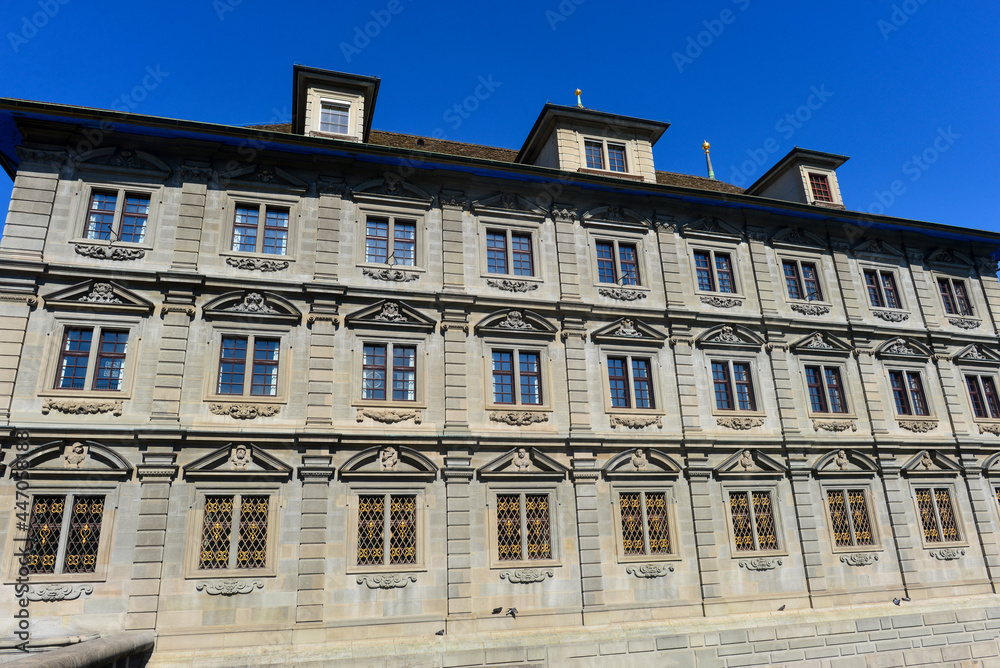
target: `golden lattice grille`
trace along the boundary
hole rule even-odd
[[[385,503],[383,495],[364,495],[359,498],[358,547],[358,565],[365,565],[382,564],[384,560],[384,539]]]
[[[73,506],[66,548],[64,573],[91,573],[95,572],[104,506],[104,496],[76,497]]]
[[[769,491],[735,492],[730,492],[730,513],[732,521],[735,546],[737,551],[774,550],[778,548],[771,496]]]
[[[830,490],[828,493],[828,501],[831,520],[836,546],[852,546],[852,541],[850,523],[846,509],[845,499],[843,490]]]
[[[645,554],[641,502],[641,496],[639,492],[622,492],[619,499],[620,505],[622,528],[623,547],[625,555],[640,555]]]
[[[237,558],[236,567],[241,569],[252,568],[260,568],[266,566],[268,512],[269,500],[267,496],[242,496],[240,510],[239,542],[237,549]]]
[[[392,495],[390,505],[390,564],[411,564],[416,563],[416,496],[408,496]]]
[[[201,545],[201,555],[199,569],[223,569],[228,568],[234,496],[206,496],[205,505],[204,524]]]
[[[525,508],[528,544],[528,559],[547,559],[551,557],[549,510],[548,495],[544,494],[538,495],[527,494],[525,498]]]
[[[874,534],[872,529],[871,518],[868,509],[865,491],[856,489],[847,491],[851,512],[855,541],[856,545],[867,546],[875,545]]]
[[[934,505],[932,493],[931,489],[918,489],[916,493],[918,509],[924,533],[925,541],[930,542],[941,542],[941,536],[938,528],[934,510]]]
[[[957,541],[959,538],[956,519],[954,513],[949,490],[944,488],[932,489],[927,488],[916,490],[917,503],[924,534],[925,541],[931,543]]]
[[[865,491],[860,489],[840,490],[828,490],[828,502],[835,543],[838,547],[861,546],[875,545],[871,523],[871,519],[868,511]]]
[[[65,506],[65,496],[36,496],[33,502],[25,548],[24,566],[32,573],[40,574],[47,573],[54,573]]]
[[[644,492],[647,519],[649,542],[649,553],[654,554],[669,554],[671,550],[667,513],[666,494],[661,492],[657,493]]]
[[[758,549],[763,550],[770,550],[777,549],[776,529],[775,525],[770,492],[764,491],[753,491],[752,495],[753,499]]]
[[[521,526],[520,495],[506,495],[497,496],[497,520],[498,554],[499,560],[518,560],[522,559],[521,544]]]
[[[959,539],[956,519],[954,513],[949,491],[946,489],[935,489],[935,499],[941,526],[943,540],[947,542],[956,541]]]
[[[753,529],[750,514],[748,492],[730,492],[730,508],[736,551],[753,551],[755,547],[753,535]]]

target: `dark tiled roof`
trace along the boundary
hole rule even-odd
[[[377,130],[371,130],[369,138],[370,143],[387,147],[426,151],[458,156],[513,163],[518,155],[517,150],[466,143]],[[656,180],[658,184],[736,194],[742,194],[744,190],[736,186],[707,178],[662,171],[656,171]],[[285,124],[259,125],[249,126],[255,129],[276,132],[291,132],[293,126],[289,123]]]

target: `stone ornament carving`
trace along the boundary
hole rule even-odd
[[[63,456],[65,467],[71,469],[78,469],[83,468],[89,453],[89,447],[83,443],[78,441],[66,446]]]
[[[626,572],[639,578],[653,579],[666,576],[667,573],[674,572],[674,566],[664,564],[648,563],[639,565],[631,565],[626,567]]]
[[[373,317],[374,320],[388,322],[406,322],[407,318],[400,312],[399,305],[394,302],[387,302],[383,304],[381,312]]]
[[[291,264],[287,261],[280,261],[251,258],[239,258],[229,257],[225,260],[227,264],[238,269],[254,271],[259,271],[267,273],[281,271],[288,268]]]
[[[800,304],[796,303],[791,305],[791,309],[796,312],[804,315],[813,316],[819,316],[828,314],[831,309],[827,306],[808,304]]]
[[[998,265],[996,260],[985,258],[981,258],[977,260],[977,266],[981,273],[996,274],[998,270]]]
[[[271,417],[277,415],[280,411],[280,406],[264,404],[230,404],[212,403],[209,408],[211,413],[222,416],[228,416],[234,419],[245,420],[255,419],[259,417]]]
[[[878,561],[878,555],[870,552],[866,552],[862,553],[854,553],[846,555],[842,555],[840,558],[841,563],[847,564],[851,566],[866,566]]]
[[[747,430],[764,425],[764,419],[759,417],[721,417],[717,419],[717,425],[736,430]]]
[[[890,346],[885,349],[886,353],[902,355],[918,355],[917,351],[909,347],[904,339],[898,338]]]
[[[733,327],[727,325],[723,327],[717,335],[710,340],[711,342],[720,343],[745,343],[744,339],[735,334]]]
[[[990,433],[994,435],[1000,436],[1000,424],[979,424],[980,434]]]
[[[398,451],[393,447],[389,446],[380,451],[379,458],[380,471],[394,471],[398,464]]]
[[[500,573],[500,579],[505,579],[512,583],[527,584],[541,582],[547,578],[554,578],[554,571],[550,569],[527,568],[525,569],[518,569],[511,571],[505,571]]]
[[[461,191],[441,190],[439,194],[439,201],[442,207],[446,206],[453,207],[464,208],[466,202],[465,193]]]
[[[842,470],[848,465],[849,461],[846,454],[846,451],[840,449],[837,454],[834,462],[838,469]]]
[[[343,178],[335,177],[320,178],[316,183],[317,192],[322,195],[337,195],[342,197],[347,191],[346,181]]]
[[[719,308],[731,308],[741,306],[743,302],[739,299],[715,297],[713,296],[701,296],[700,301],[705,304]]]
[[[29,601],[41,602],[42,601],[46,602],[76,600],[82,595],[89,595],[93,593],[93,586],[88,584],[84,585],[56,584],[50,584],[41,586],[32,586],[28,588],[27,597]]]
[[[227,580],[205,581],[197,583],[196,589],[213,596],[219,595],[226,596],[233,596],[239,594],[248,594],[257,589],[263,589],[263,582],[258,580],[225,579]]]
[[[193,306],[185,305],[172,305],[166,304],[161,307],[160,314],[162,318],[171,313],[181,313],[190,317],[194,317],[196,310]]]
[[[977,346],[973,345],[963,356],[962,354],[962,359],[966,359],[982,361],[986,361],[988,358],[982,354]]]
[[[511,462],[513,467],[517,472],[524,473],[530,469],[531,465],[530,457],[525,448],[519,448],[516,452]]]
[[[140,249],[124,248],[99,245],[75,245],[75,252],[82,255],[96,259],[118,261],[127,261],[139,259],[145,257],[145,249]]]
[[[930,556],[939,560],[949,561],[958,559],[965,554],[965,549],[945,548],[930,551]]]
[[[603,296],[622,301],[634,301],[647,298],[646,293],[640,291],[621,288],[599,288],[598,293]]]
[[[749,450],[745,450],[741,453],[738,464],[746,471],[748,471],[755,466],[754,465],[752,454]]]
[[[357,577],[357,584],[364,584],[370,589],[387,589],[402,588],[406,587],[409,583],[418,581],[416,575],[408,574],[400,574],[388,573],[390,574],[366,575]]]
[[[243,313],[254,313],[269,314],[277,312],[273,308],[266,303],[266,299],[262,294],[255,292],[251,292],[246,294],[242,302],[228,309],[229,311]]]
[[[30,295],[0,294],[0,302],[5,302],[22,303],[32,307],[37,305],[38,301],[36,297]]]
[[[634,453],[630,461],[636,471],[641,471],[645,469],[648,463],[644,450],[640,448],[637,448]]]
[[[398,269],[388,268],[378,270],[365,268],[362,271],[364,276],[377,280],[393,282],[405,282],[414,281],[419,279],[419,275],[415,273],[402,271]]]
[[[610,417],[610,426],[613,428],[620,426],[626,427],[632,429],[639,429],[654,425],[662,429],[662,422],[660,416],[616,416]]]
[[[554,207],[551,212],[553,218],[555,222],[570,223],[575,222],[578,217],[578,213],[577,209],[569,207]]]
[[[888,322],[900,322],[908,320],[909,316],[907,313],[896,312],[892,311],[872,311],[873,316]]]
[[[251,462],[251,457],[250,452],[246,445],[240,444],[231,449],[229,461],[233,468],[237,470],[243,471],[247,470]]]
[[[53,410],[66,414],[75,415],[88,415],[110,413],[117,417],[122,415],[123,401],[98,401],[45,399],[41,411],[43,415],[47,415]]]
[[[118,152],[108,160],[107,164],[119,167],[125,167],[135,169],[148,169],[147,165],[137,157],[134,151],[125,149]]]
[[[857,426],[855,422],[851,421],[828,421],[814,420],[813,425],[815,430],[819,431],[842,432],[849,430],[857,432]]]
[[[182,181],[189,181],[208,182],[213,177],[213,172],[210,168],[188,165],[182,165],[179,170],[179,173]]]
[[[66,153],[61,151],[52,151],[32,149],[21,146],[18,146],[14,149],[23,162],[33,162],[43,164],[48,164],[56,166],[60,166],[67,161],[68,157]]]
[[[111,283],[94,283],[90,292],[78,299],[82,302],[104,304],[123,304],[122,300],[115,295]]]
[[[422,414],[418,411],[409,411],[386,409],[359,409],[357,415],[357,422],[362,422],[365,417],[386,424],[393,424],[413,419],[415,424],[421,424],[422,420]]]
[[[808,343],[803,346],[806,348],[813,349],[831,350],[835,348],[824,340],[823,334],[816,332],[811,338]]]
[[[937,427],[937,422],[933,421],[909,420],[899,420],[898,423],[900,428],[917,433],[925,433],[931,431]]]
[[[527,292],[537,290],[539,286],[538,283],[525,281],[502,279],[487,279],[487,285],[498,289],[510,292],[519,293]]]
[[[922,467],[926,470],[930,470],[933,465],[933,461],[928,452],[924,452],[920,463]]]
[[[529,330],[535,329],[534,326],[524,320],[521,312],[517,311],[510,311],[507,315],[505,320],[497,324],[497,327],[502,329]]]
[[[948,318],[948,322],[952,325],[967,330],[975,329],[979,328],[980,324],[978,320],[959,318]]]
[[[642,336],[640,332],[635,328],[633,320],[627,318],[622,320],[617,329],[613,332],[613,336],[619,337],[638,338]]]
[[[762,571],[774,570],[783,563],[781,559],[767,558],[754,558],[756,559],[744,560],[739,561],[739,567],[749,570]]]
[[[522,411],[492,411],[489,416],[490,421],[506,424],[513,426],[525,426],[537,423],[548,422],[548,415],[545,413]]]

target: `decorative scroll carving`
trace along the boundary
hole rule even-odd
[[[524,320],[521,312],[517,311],[510,311],[507,315],[505,320],[497,324],[496,327],[503,329],[530,330],[535,329],[534,326]]]
[[[210,168],[188,165],[181,165],[179,169],[180,177],[182,181],[188,181],[207,182],[212,179],[213,172]]]
[[[255,589],[263,589],[263,582],[260,580],[249,580],[228,579],[224,580],[199,582],[196,586],[197,591],[204,591],[208,594],[214,596],[216,595],[229,596],[252,593]]]
[[[32,307],[37,305],[38,301],[36,297],[32,295],[16,294],[0,294],[0,302],[24,303],[25,304]]]
[[[519,448],[512,459],[511,464],[518,472],[523,473],[527,472],[531,466],[530,456],[525,448]]]
[[[981,273],[996,274],[998,270],[997,260],[987,258],[979,258],[977,261],[977,266]]]
[[[239,269],[246,270],[266,272],[274,272],[281,271],[289,267],[290,262],[251,258],[241,258],[227,257],[226,263],[231,266]]]
[[[645,578],[649,579],[662,577],[666,576],[668,572],[674,572],[674,566],[664,564],[648,563],[639,565],[631,565],[626,567],[626,572],[639,578]]]
[[[889,322],[900,322],[908,320],[909,316],[907,313],[888,311],[872,311],[872,314],[876,317]]]
[[[647,298],[646,293],[640,291],[621,288],[599,288],[598,293],[603,296],[623,301],[634,301]]]
[[[721,417],[717,419],[717,425],[737,430],[747,430],[764,425],[764,419],[759,417]]]
[[[1000,424],[979,424],[979,429],[981,434],[990,433],[995,435],[1000,436]]]
[[[853,566],[866,566],[878,561],[878,555],[874,553],[866,552],[862,553],[854,553],[846,555],[842,555],[840,558],[841,563],[844,563]]]
[[[805,348],[831,350],[835,348],[826,342],[822,334],[818,332],[813,335],[808,343],[803,346]]]
[[[533,291],[538,289],[538,283],[525,281],[502,279],[487,279],[487,285],[501,290],[518,293]]]
[[[27,595],[28,601],[43,601],[48,602],[59,601],[76,600],[82,595],[89,595],[93,593],[93,586],[88,584],[82,585],[58,584],[50,584],[41,586],[30,586]]]
[[[421,424],[422,418],[420,411],[408,411],[385,409],[359,409],[357,416],[357,421],[362,422],[365,417],[387,424],[394,424],[412,419],[415,424]]]
[[[500,573],[500,578],[505,579],[512,583],[516,583],[525,584],[541,582],[547,578],[554,578],[554,571],[550,569],[527,568],[525,569],[518,569],[511,571],[505,571]]]
[[[643,335],[635,328],[633,319],[626,318],[622,320],[617,329],[613,332],[613,336],[619,337],[638,338]]]
[[[898,423],[900,428],[917,433],[925,433],[937,428],[937,421],[909,420],[899,420]]]
[[[380,470],[385,471],[391,471],[395,470],[398,464],[398,453],[396,449],[390,446],[389,446],[380,451],[379,460]]]
[[[115,416],[122,416],[123,401],[98,401],[45,399],[41,411],[43,415],[49,414],[51,410],[72,415],[81,415],[111,413]]]
[[[89,447],[85,444],[79,441],[66,446],[63,457],[66,468],[75,469],[83,468],[89,453]]]
[[[709,341],[720,343],[746,343],[746,341],[737,335],[732,327],[727,325],[728,326],[723,326],[719,333]]]
[[[402,574],[388,573],[390,574],[366,575],[357,577],[357,584],[364,584],[370,589],[385,589],[402,588],[406,587],[409,583],[418,581],[416,575],[408,574]]]
[[[811,316],[819,316],[827,314],[831,311],[830,307],[826,306],[810,304],[800,304],[796,303],[791,305],[792,310],[801,314]]]
[[[231,404],[211,403],[210,410],[213,414],[223,416],[228,416],[234,419],[245,420],[255,419],[259,417],[270,417],[276,415],[280,412],[280,406],[267,404],[249,404],[245,403],[235,404]]]
[[[396,282],[405,282],[414,281],[419,279],[419,275],[415,273],[403,271],[398,269],[388,268],[378,270],[366,268],[362,270],[364,276],[378,280]]]
[[[246,445],[240,444],[232,448],[229,460],[229,462],[235,470],[247,470],[251,462],[251,458],[249,450]]]
[[[756,559],[744,560],[739,561],[739,567],[756,571],[764,571],[776,569],[776,567],[782,565],[782,559],[764,558],[754,558]]]
[[[372,318],[377,321],[394,322],[406,322],[407,318],[400,311],[398,303],[393,302],[387,302],[383,304],[381,312]]]
[[[702,303],[719,308],[729,308],[741,306],[743,301],[739,299],[715,297],[713,296],[702,296],[700,299]]]
[[[439,201],[442,207],[443,206],[464,208],[466,202],[465,193],[461,191],[441,190],[439,194]]]
[[[654,425],[662,429],[662,422],[660,416],[622,416],[614,415],[610,417],[610,425],[612,428],[620,426],[626,427],[632,429],[639,429]]]
[[[96,259],[119,261],[127,261],[139,259],[145,256],[145,249],[136,249],[97,245],[75,245],[75,252],[82,255]]]
[[[933,550],[928,553],[935,559],[947,561],[956,560],[965,554],[965,549],[945,548]]]
[[[967,330],[975,329],[979,328],[981,323],[977,320],[960,318],[948,318],[948,322],[952,325]]]
[[[553,207],[551,213],[555,222],[571,223],[576,221],[578,217],[578,212],[576,208],[568,207]]]
[[[887,347],[884,352],[892,354],[907,355],[917,355],[918,353],[907,345],[906,340],[899,338],[893,342],[891,346]]]
[[[974,360],[981,361],[985,361],[989,359],[979,351],[979,347],[973,344],[965,354],[961,356],[963,360],[964,359]]]
[[[267,304],[266,300],[262,294],[255,292],[251,292],[246,294],[243,301],[227,310],[235,312],[246,313],[258,313],[267,314],[276,313],[276,310]]]
[[[630,461],[630,462],[637,472],[645,469],[648,463],[648,461],[644,450],[640,448],[637,448],[634,453]]]
[[[513,426],[524,426],[548,421],[548,415],[545,413],[522,411],[492,411],[488,417],[492,421],[507,424]]]
[[[182,313],[190,317],[194,317],[196,311],[194,307],[189,305],[170,305],[166,304],[161,307],[160,313],[161,318],[170,313]]]
[[[93,283],[90,293],[79,298],[81,302],[104,304],[123,304],[122,300],[115,295],[111,283]]]
[[[843,432],[848,430],[857,431],[857,426],[855,422],[851,421],[839,421],[833,420],[829,421],[815,420],[813,422],[814,429],[818,431]]]

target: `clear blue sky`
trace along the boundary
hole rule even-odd
[[[126,107],[138,113],[239,125],[273,122],[290,113],[292,63],[382,77],[373,128],[423,135],[442,129],[450,139],[519,148],[545,101],[574,105],[573,89],[581,87],[586,107],[673,123],[654,150],[657,169],[704,175],[703,139],[710,140],[717,177],[747,186],[794,145],[852,156],[839,171],[844,201],[851,210],[870,210],[898,179],[904,189],[883,211],[888,215],[1000,231],[995,199],[1000,191],[998,107],[1000,5],[936,0],[848,0],[838,3],[766,3],[761,0],[654,3],[595,0],[511,0],[496,4],[415,0],[374,0],[367,2],[228,0],[177,0],[169,3],[69,0],[3,0],[0,6],[0,96],[103,108]],[[0,211],[5,217],[11,183],[0,174]],[[483,100],[472,100],[482,79],[494,82]],[[476,110],[457,115],[452,107],[465,103]],[[137,87],[136,99],[122,99]]]

